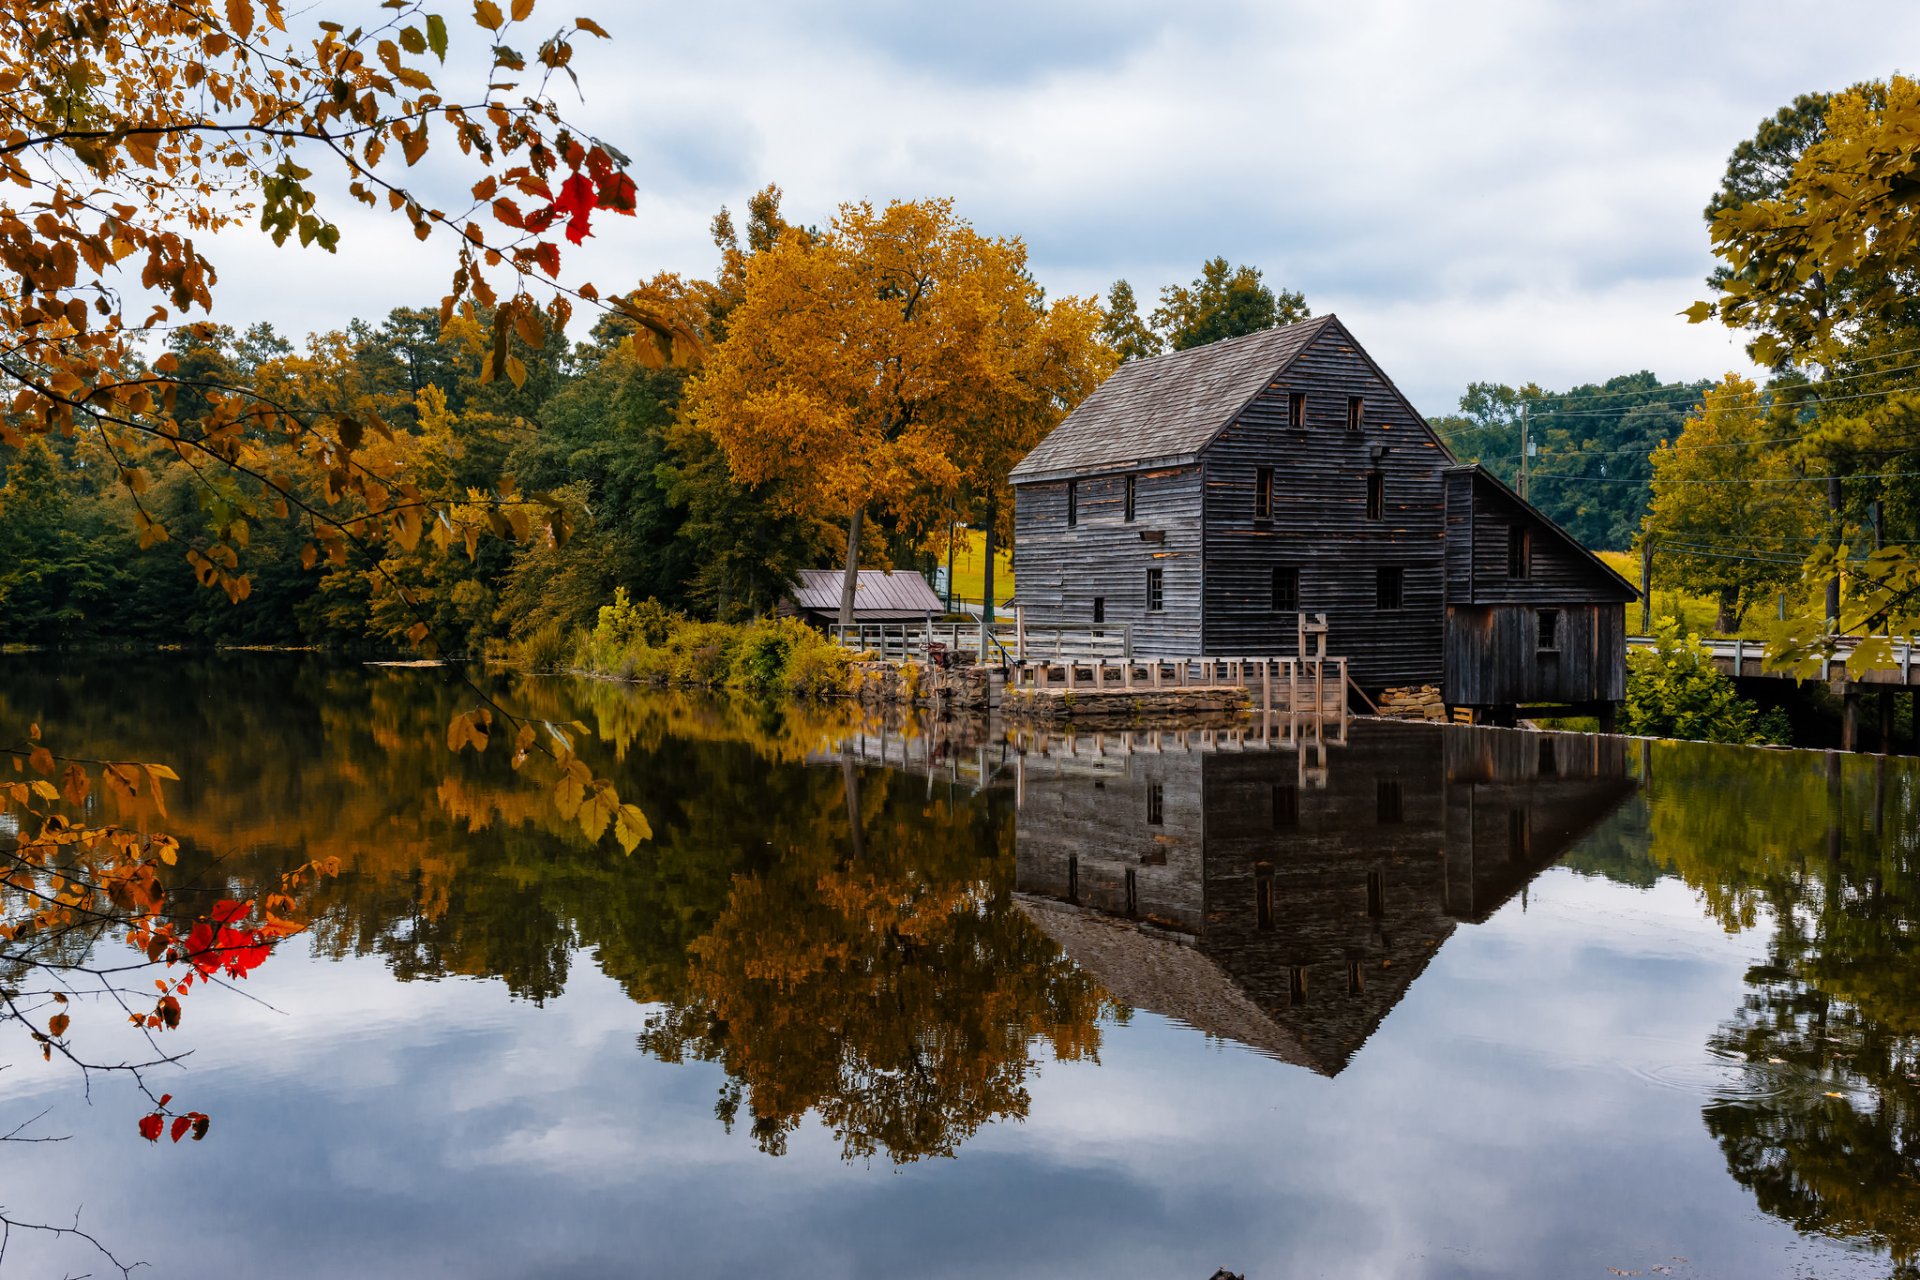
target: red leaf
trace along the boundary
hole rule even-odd
[[[560,270],[560,254],[557,246],[551,242],[541,241],[535,247],[535,260],[538,266],[550,276],[557,278]]]
[[[176,1143],[183,1138],[193,1123],[192,1119],[186,1115],[181,1115],[174,1119],[170,1128],[170,1139]]]
[[[210,1123],[210,1119],[205,1113],[193,1112],[190,1116],[192,1123],[193,1137],[195,1141],[200,1141],[206,1136]]]
[[[165,1107],[170,1100],[172,1095],[168,1093],[161,1095],[161,1096],[158,1102],[158,1106]]]
[[[595,198],[593,182],[585,175],[575,172],[565,180],[559,197],[552,207],[559,213],[567,216],[569,220],[566,235],[569,241],[578,245],[590,234],[589,221]]]
[[[214,922],[224,925],[245,917],[250,912],[252,905],[251,901],[241,902],[229,899],[220,901],[215,904],[210,914]]]
[[[558,212],[552,205],[537,210],[527,215],[524,221],[525,229],[536,234],[544,232],[558,218]]]
[[[153,1113],[141,1118],[139,1122],[139,1132],[142,1137],[152,1142],[157,1142],[163,1129],[163,1117],[157,1113]]]
[[[636,208],[636,187],[632,179],[624,173],[611,174],[600,182],[596,206],[628,214],[634,213]]]

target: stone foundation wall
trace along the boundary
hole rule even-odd
[[[1440,688],[1431,685],[1386,689],[1377,700],[1380,714],[1386,717],[1407,719],[1446,720],[1447,712]]]
[[[856,661],[850,667],[850,693],[865,705],[907,705],[940,709],[988,710],[993,694],[993,668],[969,664],[940,669],[923,662]]]
[[[1148,721],[1158,724],[1193,716],[1236,716],[1252,707],[1251,691],[1237,686],[1191,686],[1181,687],[1120,689],[1008,688],[1001,706],[1008,718],[1057,723],[1124,725]]]

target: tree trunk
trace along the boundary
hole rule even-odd
[[[983,602],[982,625],[990,628],[995,618],[995,575],[997,503],[990,499],[984,537],[985,561],[983,571]]]
[[[841,626],[849,628],[854,625],[854,618],[860,542],[864,516],[864,508],[856,508],[851,514],[849,522],[839,619]]]
[[[1718,594],[1718,614],[1716,622],[1716,629],[1721,635],[1730,634],[1738,629],[1743,611],[1738,606],[1738,588],[1723,587]]]

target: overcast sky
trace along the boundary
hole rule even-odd
[[[1690,327],[1675,314],[1703,293],[1710,258],[1700,214],[1733,145],[1794,94],[1889,75],[1902,51],[1920,48],[1920,4],[1885,3],[1419,0],[1350,0],[1345,4],[1007,0],[941,5],[842,0],[757,5],[543,0],[531,26],[543,31],[577,10],[598,19],[615,38],[576,57],[586,96],[568,114],[632,156],[642,202],[637,220],[605,219],[567,266],[613,288],[664,269],[705,276],[715,265],[708,220],[770,180],[784,187],[789,218],[824,223],[841,200],[950,195],[981,231],[1022,237],[1049,292],[1092,293],[1125,276],[1145,300],[1216,253],[1261,267],[1270,283],[1303,291],[1316,314],[1336,310],[1423,412],[1448,413],[1469,380],[1534,381],[1556,388],[1646,368],[1665,378],[1711,376],[1746,363],[1723,331]],[[418,246],[402,223],[335,208],[352,254],[274,249],[259,237],[219,245],[221,319],[267,318],[292,335],[439,299],[451,270],[450,246]]]

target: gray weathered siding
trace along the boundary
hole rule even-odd
[[[1017,597],[1028,624],[1085,626],[1092,622],[1094,598],[1104,598],[1107,625],[1131,624],[1135,653],[1144,656],[1193,656],[1201,653],[1200,607],[1202,587],[1201,468],[1195,465],[1136,472],[1136,519],[1124,522],[1124,475],[1107,473],[1078,480],[1078,525],[1066,527],[1067,487],[1064,481],[1019,486],[1016,492],[1016,537],[1013,555]],[[1146,570],[1154,565],[1163,568],[1163,610],[1146,613]],[[1164,541],[1146,541],[1142,535],[1158,533]]]
[[[1206,652],[1224,654],[1292,653],[1295,643],[1296,616],[1271,609],[1272,568],[1300,569],[1300,609],[1329,615],[1328,653],[1347,656],[1354,679],[1366,688],[1437,682],[1441,676],[1444,503],[1441,471],[1453,462],[1342,330],[1334,326],[1321,336],[1206,450]],[[1394,612],[1376,608],[1377,569],[1396,566],[1404,572],[1404,607]],[[1272,518],[1256,519],[1255,476],[1263,465],[1276,469]],[[1383,519],[1367,519],[1367,474],[1377,468],[1384,479]],[[1305,428],[1289,426],[1289,393],[1306,393]],[[1363,430],[1346,429],[1348,397],[1365,400]],[[1387,451],[1377,464],[1370,457],[1376,447]]]
[[[1450,704],[1470,706],[1615,702],[1624,700],[1625,666],[1624,606],[1616,603],[1570,603],[1555,600],[1546,605],[1448,605],[1447,658],[1443,695]],[[1545,654],[1538,650],[1538,608],[1553,607],[1560,611],[1558,652]]]

